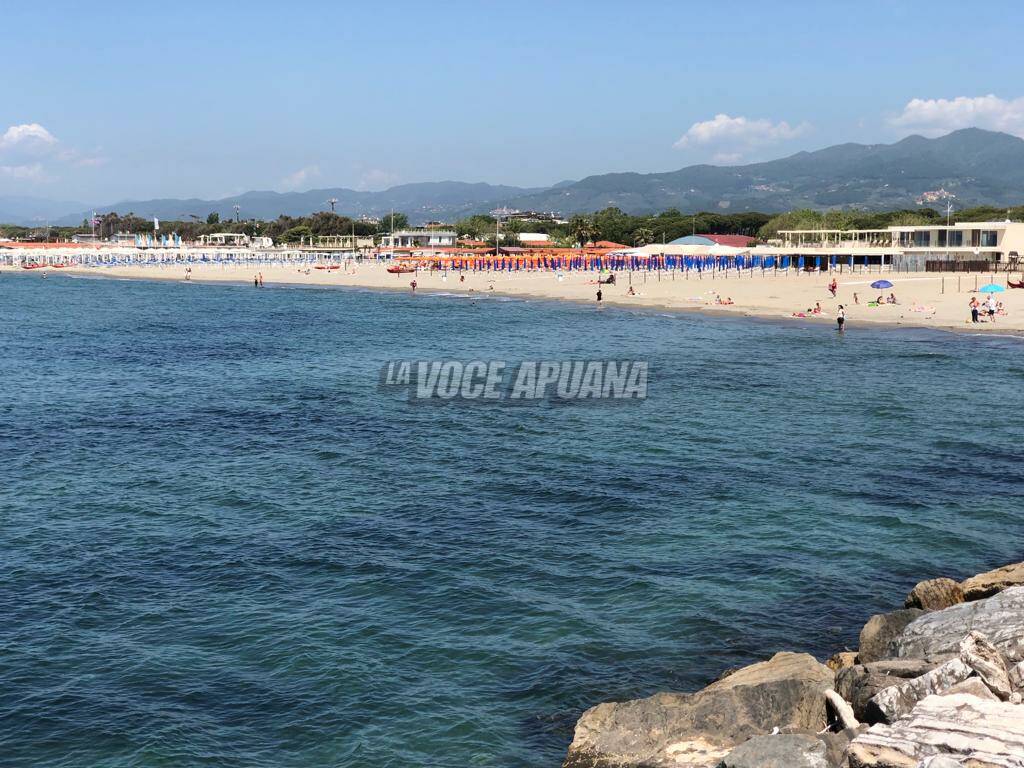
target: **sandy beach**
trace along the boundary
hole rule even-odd
[[[411,291],[410,283],[415,279],[418,293],[480,293],[595,303],[598,287],[605,305],[681,310],[834,324],[838,305],[845,306],[848,328],[866,324],[922,327],[973,332],[1024,332],[1024,291],[1009,289],[995,296],[1005,307],[1006,315],[997,315],[994,322],[971,323],[969,302],[973,296],[983,303],[988,296],[975,290],[992,280],[1005,285],[1005,276],[968,273],[799,273],[792,271],[778,275],[730,271],[699,277],[675,272],[619,272],[616,284],[598,286],[596,272],[448,272],[421,270],[415,274],[389,274],[382,263],[353,263],[334,271],[272,265],[191,265],[192,283],[250,283],[261,272],[266,289],[278,285],[311,285]],[[99,277],[184,281],[186,274],[182,265],[44,269],[31,274],[40,279],[43,273]],[[886,296],[894,292],[899,303],[869,306],[880,294]],[[869,286],[878,279],[890,280],[894,288],[879,290]],[[834,299],[827,287],[834,277],[839,286]],[[24,270],[7,266],[0,271],[24,274]],[[820,304],[820,315],[812,312]]]

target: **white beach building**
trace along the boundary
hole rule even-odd
[[[399,248],[414,248],[451,247],[456,245],[457,239],[457,233],[453,230],[448,230],[428,228],[416,228],[397,231],[390,235],[385,235],[381,241],[381,247],[386,249]]]

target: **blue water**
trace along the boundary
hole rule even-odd
[[[853,327],[841,338],[830,328],[549,303],[335,290],[264,288],[6,276],[0,279],[0,761],[5,766],[558,766],[580,711],[599,701],[702,686],[722,670],[785,649],[805,649],[823,656],[852,643],[868,614],[896,606],[915,580],[941,574],[962,576],[1024,555],[1024,455],[1019,404],[1024,375],[1021,340]],[[509,407],[410,404],[403,393],[378,388],[381,364],[392,358],[541,359],[592,357],[650,360],[650,398],[642,404]]]

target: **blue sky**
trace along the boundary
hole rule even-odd
[[[1024,135],[1024,11],[1019,3],[885,2],[548,2],[342,3],[303,1],[281,2],[29,3],[10,1],[3,10],[5,79],[0,93],[0,193],[106,203],[132,198],[229,196],[250,189],[292,190],[336,186],[375,189],[406,182],[450,179],[537,186],[605,171],[666,171],[699,162],[732,163],[766,159],[846,141],[888,142],[914,132],[935,135],[968,124]]]

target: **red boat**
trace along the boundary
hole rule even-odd
[[[1022,281],[1017,283],[1007,280],[1008,287],[1013,288],[1020,289],[1024,289],[1024,278]]]
[[[336,270],[340,269],[340,265],[316,265],[313,269],[322,270]]]
[[[27,270],[44,268],[49,265],[41,263],[36,263],[32,262],[34,263],[23,264],[22,268]]]
[[[388,273],[395,274],[412,273],[416,272],[416,267],[404,265],[391,265],[393,266],[388,266],[386,270]]]

